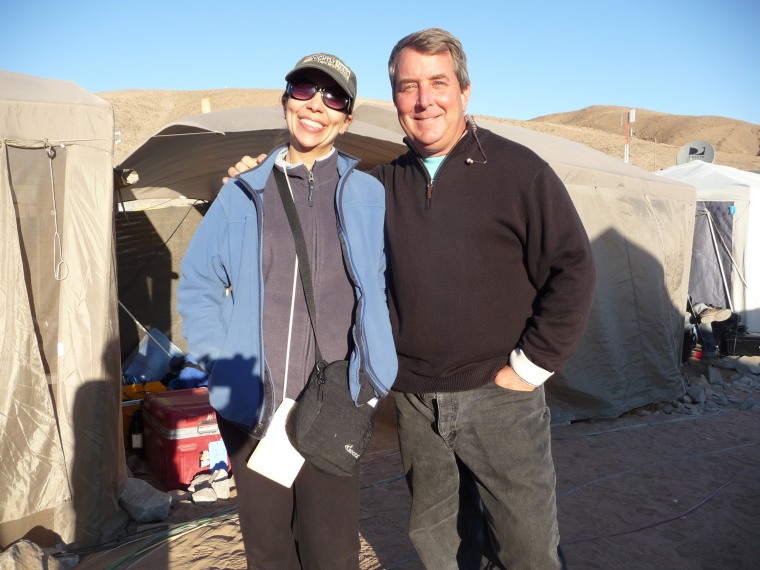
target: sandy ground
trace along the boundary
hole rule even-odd
[[[651,569],[760,569],[760,376],[725,367],[720,360],[713,370],[726,384],[712,387],[726,397],[719,406],[713,402],[685,413],[665,413],[660,406],[649,406],[613,420],[583,421],[553,428],[553,451],[557,473],[558,513],[562,546],[570,569],[640,570]],[[129,568],[151,570],[245,569],[234,498],[203,509],[184,502],[169,516],[174,536],[160,530],[146,539],[84,557],[76,569]],[[360,569],[413,570],[424,568],[406,535],[409,502],[391,414],[387,414],[378,425],[362,465],[362,498],[360,527],[362,538]],[[688,378],[705,380],[710,374],[706,363],[692,360],[683,369]]]

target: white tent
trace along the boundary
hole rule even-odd
[[[552,136],[487,120],[478,120],[479,125],[530,147],[550,163],[567,186],[592,241],[598,272],[596,296],[588,329],[578,351],[563,374],[551,379],[549,399],[555,421],[599,417],[615,417],[635,407],[678,397],[683,392],[680,357],[694,216],[694,190],[689,186],[663,179],[585,146]],[[193,116],[170,124],[129,155],[116,170],[137,173],[140,180],[122,190],[124,198],[175,198],[179,196],[212,200],[227,166],[234,164],[242,155],[268,152],[282,134],[283,121],[278,110],[257,108]],[[338,147],[363,159],[360,167],[368,169],[405,151],[394,108],[366,104],[357,106],[349,132],[337,141]],[[169,310],[173,321],[160,327],[178,343],[179,317]],[[167,257],[176,268],[183,253],[183,244],[177,242]],[[119,289],[122,300],[130,293]],[[187,137],[188,132],[206,133]],[[144,318],[155,318],[156,310]]]
[[[117,491],[125,472],[120,426],[120,362],[116,330],[116,302],[113,254],[113,113],[111,105],[69,82],[50,80],[0,71],[0,216],[0,313],[1,383],[0,400],[0,548],[7,545],[36,527],[44,529],[67,544],[90,545],[99,541],[106,521],[117,512]]]
[[[695,302],[703,302],[731,309],[741,316],[741,322],[749,331],[760,332],[760,258],[755,250],[760,241],[760,174],[700,161],[692,161],[688,163],[657,172],[660,176],[695,186],[697,194],[697,212],[694,236],[694,247],[689,291]]]

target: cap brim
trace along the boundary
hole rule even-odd
[[[356,96],[354,92],[352,95],[351,87],[341,75],[336,73],[335,74],[331,73],[322,66],[306,63],[294,69],[285,76],[285,80],[289,82],[299,73],[307,69],[312,69],[318,71],[331,78],[344,92],[353,102]]]

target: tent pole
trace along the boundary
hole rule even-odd
[[[171,354],[151,333],[127,308],[122,302],[121,300],[117,300],[119,305],[133,320],[142,331],[171,359],[174,355]]]

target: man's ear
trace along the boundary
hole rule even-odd
[[[471,93],[471,84],[464,89],[463,89],[461,94],[462,100],[462,104],[464,110],[465,108],[466,111],[467,106]]]

